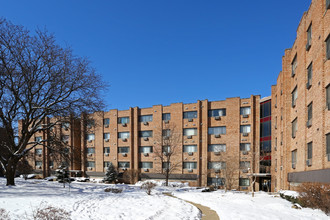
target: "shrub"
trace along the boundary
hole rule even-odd
[[[124,190],[121,188],[107,188],[103,191],[108,192],[116,193],[120,193]]]
[[[299,204],[303,206],[304,207],[309,207],[315,209],[320,209],[326,213],[326,214],[330,214],[330,185],[328,184],[312,183],[303,183],[298,187],[299,197]]]
[[[67,220],[71,219],[70,217],[70,213],[65,210],[61,208],[54,207],[45,203],[41,203],[39,207],[35,210],[33,210],[33,219],[36,220]]]
[[[202,190],[202,192],[212,192],[217,190],[218,189],[214,186],[212,185]]]
[[[155,183],[148,181],[146,182],[145,182],[141,185],[141,189],[145,189],[147,194],[150,195],[151,195],[152,188],[153,189],[156,185]]]
[[[5,209],[1,208],[0,209],[0,219],[3,220],[10,220],[9,214]]]

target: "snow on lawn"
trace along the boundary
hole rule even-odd
[[[216,211],[221,220],[236,219],[242,219],[246,220],[251,219],[281,219],[285,220],[289,219],[310,220],[314,219],[321,220],[325,219],[329,220],[330,216],[328,216],[320,210],[313,210],[309,208],[295,209],[292,208],[292,203],[279,197],[262,192],[255,193],[255,197],[252,198],[251,194],[247,194],[242,192],[225,192],[221,190],[214,192],[201,192],[201,190],[189,190],[189,192],[178,190],[172,193],[175,196],[191,202],[198,203],[202,205],[207,206]]]
[[[5,179],[0,177],[0,207],[9,211],[12,219],[26,219],[26,216],[32,216],[32,210],[36,210],[43,202],[69,211],[72,219],[96,219],[100,220],[105,219],[138,219],[172,219],[199,219],[200,213],[198,209],[192,205],[181,200],[166,196],[159,193],[163,190],[155,191],[149,197],[144,190],[141,190],[139,186],[125,185],[98,184],[94,183],[83,183],[73,182],[69,193],[68,185],[63,189],[63,185],[57,182],[51,182],[43,180],[24,180],[16,177],[16,186],[5,187]],[[104,192],[104,189],[110,187],[123,188],[123,192],[116,194],[108,192]]]

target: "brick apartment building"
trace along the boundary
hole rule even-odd
[[[282,70],[279,75],[275,86],[272,86],[272,116],[273,120],[272,129],[273,142],[272,161],[272,186],[274,191],[281,189],[289,189],[298,183],[305,182],[325,182],[330,183],[330,88],[330,0],[313,0],[307,12],[304,13],[297,29],[297,36],[292,48],[286,49],[282,61]]]
[[[199,101],[189,104],[175,103],[168,106],[156,105],[150,108],[132,108],[123,111],[113,110],[106,112],[99,112],[89,115],[94,121],[86,123],[86,116],[82,116],[80,120],[72,120],[55,127],[55,131],[71,148],[70,168],[78,174],[99,177],[104,175],[105,169],[111,161],[121,171],[128,169],[140,170],[142,178],[164,178],[161,174],[164,166],[156,153],[156,149],[167,126],[172,125],[180,135],[179,141],[180,149],[173,162],[181,165],[171,174],[171,179],[189,181],[191,185],[203,186],[213,184],[221,185],[225,179],[225,170],[234,167],[234,189],[249,190],[251,186],[249,177],[253,175],[258,176],[256,190],[271,186],[272,191],[283,189],[289,189],[302,182],[321,182],[330,183],[330,38],[330,0],[312,0],[310,7],[303,15],[297,30],[297,36],[292,48],[286,50],[282,60],[282,70],[278,76],[277,84],[272,87],[271,97],[261,99],[257,95],[246,99],[230,98],[223,101]],[[50,175],[58,165],[47,150],[36,147],[34,166],[45,176]],[[47,138],[47,134],[40,132],[35,138]]]

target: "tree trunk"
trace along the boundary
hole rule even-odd
[[[7,164],[5,175],[6,173],[7,184],[5,185],[10,186],[14,186],[15,184],[15,179],[17,163],[18,163],[19,159],[11,157],[8,161],[8,166]]]
[[[170,171],[166,171],[166,179],[165,186],[168,186],[169,172]]]

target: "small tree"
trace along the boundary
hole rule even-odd
[[[27,180],[27,176],[33,172],[33,168],[32,167],[28,162],[28,161],[24,156],[18,163],[17,168],[17,172],[22,175],[25,180]]]
[[[232,160],[229,158],[227,158],[226,163],[226,167],[223,171],[225,180],[224,183],[225,191],[233,189],[233,187],[237,178],[235,175],[237,174],[237,165],[235,166],[234,160]]]
[[[177,157],[182,154],[181,153],[180,151],[182,147],[181,139],[182,135],[182,132],[179,132],[173,124],[166,124],[166,125],[163,130],[161,135],[159,136],[156,135],[155,140],[158,140],[155,145],[154,153],[157,158],[160,159],[161,165],[161,169],[160,173],[162,173],[165,177],[165,185],[168,186],[168,182],[170,174],[176,170],[183,164],[175,157]],[[175,162],[178,161],[180,162]]]
[[[71,182],[69,174],[68,167],[63,164],[56,170],[56,175],[58,182],[63,183],[63,187],[65,188],[65,183],[69,183],[70,184]]]
[[[140,172],[138,171],[140,170],[134,169],[128,169],[130,170],[126,170],[123,174],[123,177],[124,183],[128,183],[132,184],[136,183],[139,179]]]
[[[151,194],[152,189],[157,185],[155,183],[148,181],[146,182],[145,182],[141,185],[141,189],[147,190],[146,191],[146,192],[148,195],[152,195]]]
[[[116,170],[115,169],[114,165],[110,162],[109,167],[108,165],[107,170],[105,174],[104,181],[107,183],[111,183],[116,181],[118,177],[118,174]]]

